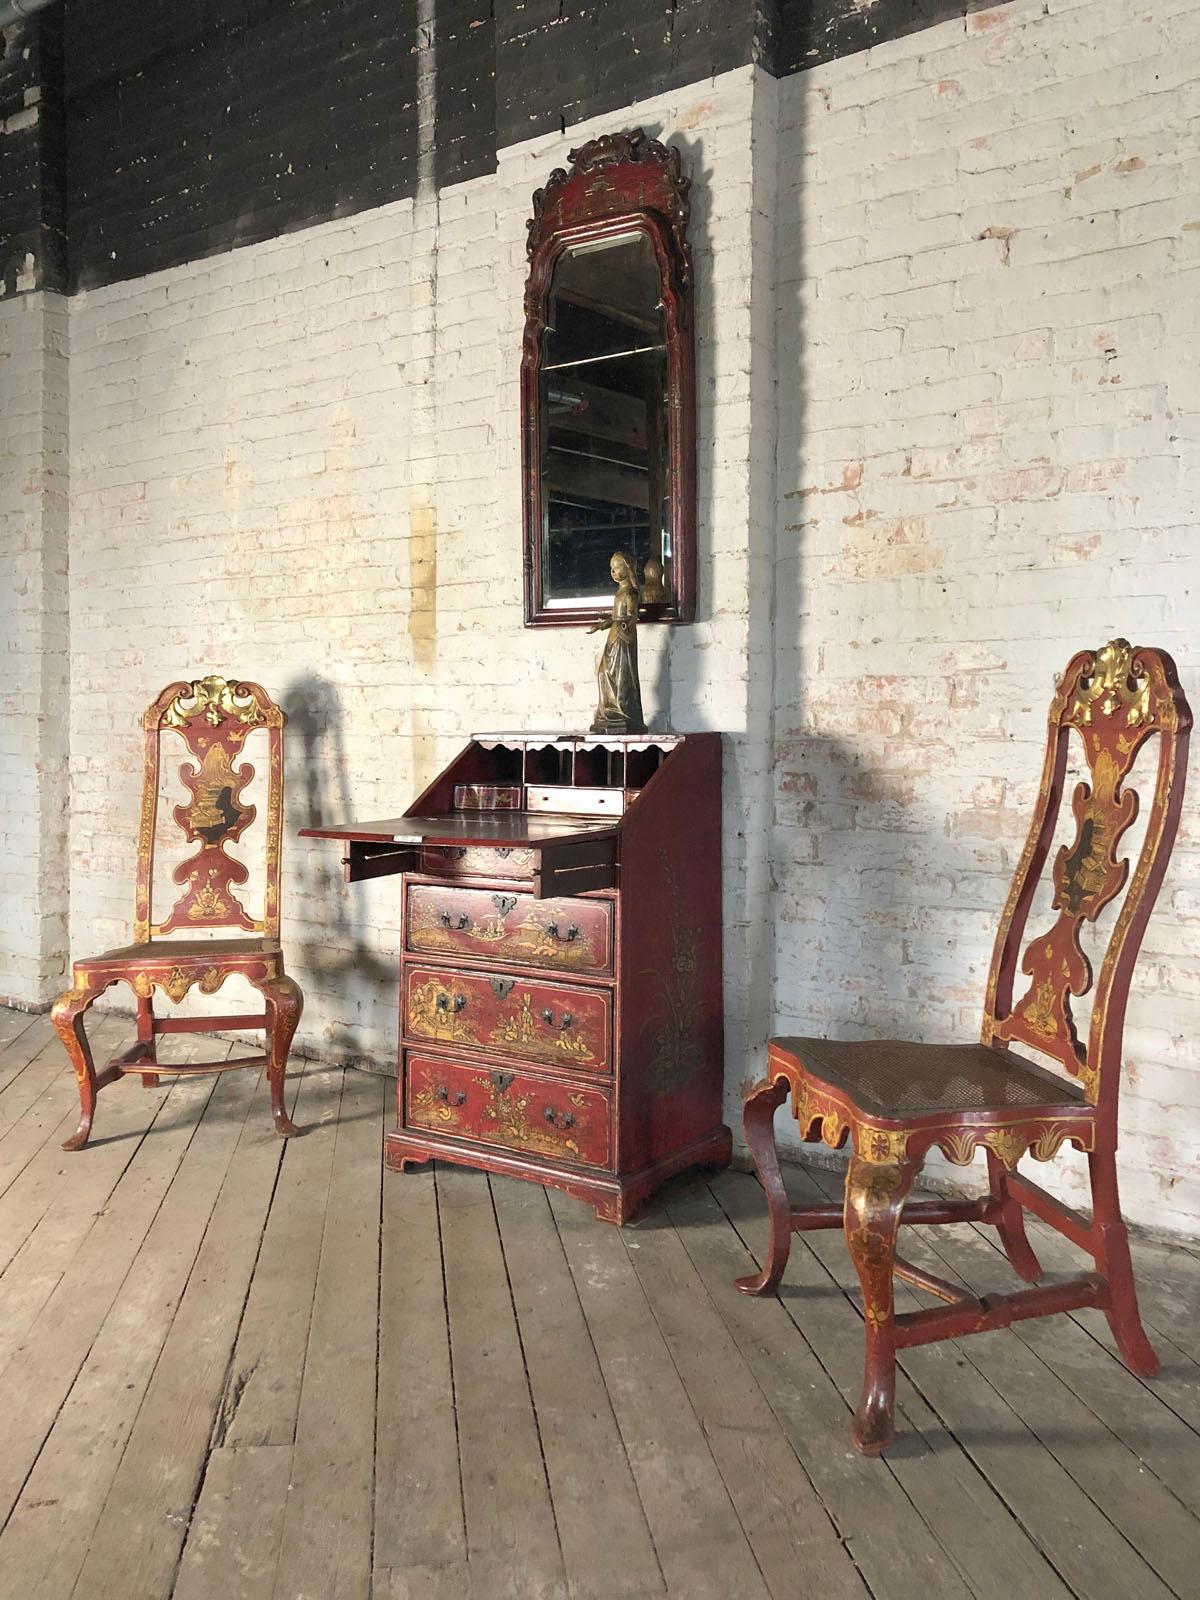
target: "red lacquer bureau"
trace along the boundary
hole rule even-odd
[[[621,1224],[671,1175],[693,1164],[727,1164],[731,1135],[721,1120],[723,1053],[721,941],[720,734],[608,736],[477,735],[403,816],[379,822],[304,829],[304,835],[343,842],[347,880],[398,874],[403,906],[397,1127],[386,1139],[386,1163],[397,1170],[438,1158],[557,1186],[591,1203],[601,1217]]]

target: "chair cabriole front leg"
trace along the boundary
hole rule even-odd
[[[100,991],[77,982],[73,988],[59,996],[53,1005],[51,1013],[52,1022],[67,1052],[78,1083],[81,1107],[81,1117],[76,1132],[63,1143],[63,1150],[78,1151],[87,1144],[92,1127],[98,1086],[91,1049],[83,1024],[83,1016]]]
[[[863,1389],[851,1428],[853,1445],[863,1454],[878,1455],[894,1438],[895,1355],[896,1351],[893,1275],[897,1235],[903,1204],[921,1163],[904,1159],[876,1162],[855,1154],[849,1162],[845,1184],[844,1225],[846,1240],[863,1293],[866,1344]]]
[[[295,980],[281,974],[276,978],[262,982],[259,986],[264,996],[268,1024],[267,1033],[268,1073],[272,1114],[276,1131],[282,1137],[288,1137],[298,1132],[286,1111],[285,1098],[286,1065],[291,1044],[303,1009],[303,995]]]
[[[788,1079],[781,1077],[763,1081],[749,1092],[744,1103],[743,1118],[745,1137],[767,1200],[770,1230],[769,1245],[766,1261],[760,1273],[736,1279],[736,1287],[744,1293],[759,1296],[774,1292],[781,1280],[790,1254],[792,1211],[780,1171],[774,1135],[774,1114],[789,1094]]]

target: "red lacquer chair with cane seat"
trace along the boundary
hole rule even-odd
[[[73,964],[73,987],[56,1001],[51,1016],[71,1060],[80,1090],[81,1121],[64,1148],[79,1151],[89,1140],[98,1090],[124,1075],[137,1074],[151,1087],[163,1076],[190,1076],[246,1067],[267,1067],[274,1124],[280,1136],[295,1133],[284,1104],[286,1061],[303,1005],[301,990],[285,972],[279,943],[284,714],[259,685],[211,676],[191,683],[177,682],[164,689],[140,720],[144,733],[144,779],[137,847],[134,943]],[[165,735],[182,739],[185,759],[179,773],[192,798],[172,811],[188,842],[199,846],[172,874],[184,890],[162,923],[152,924],[151,905],[160,762]],[[233,891],[249,877],[246,866],[226,853],[225,845],[237,843],[256,820],[257,808],[241,799],[255,772],[249,763],[234,765],[249,734],[265,729],[268,755],[264,904],[262,919],[251,918]],[[97,1074],[84,1028],[84,1013],[98,996],[118,981],[132,986],[137,1006],[137,1042]],[[264,1029],[266,1052],[216,1063],[167,1066],[157,1061],[156,1037],[171,1032],[212,1032],[234,1028]],[[152,1005],[155,987],[177,1005],[195,985],[203,994],[215,994],[232,974],[240,974],[264,996],[262,1014],[156,1018]],[[175,939],[172,934],[231,929],[242,937]]]
[[[1071,659],[1050,706],[1048,746],[1034,817],[1000,922],[987,983],[981,1042],[943,1045],[777,1038],[769,1044],[767,1076],[745,1098],[745,1132],[769,1203],[770,1245],[763,1271],[737,1283],[746,1294],[770,1294],[781,1281],[793,1232],[843,1226],[863,1295],[866,1348],[864,1386],[852,1426],[852,1441],[862,1453],[877,1454],[892,1441],[896,1350],[1085,1306],[1103,1309],[1125,1362],[1137,1374],[1152,1375],[1158,1364],[1140,1321],[1116,1178],[1117,1111],[1126,1000],[1138,949],[1167,866],[1182,803],[1191,715],[1169,655],[1119,640]],[[1071,1280],[978,1299],[896,1254],[898,1225],[970,1220],[993,1224],[1016,1273],[1035,1282],[1041,1268],[1024,1232],[1026,1208],[1092,1256],[1095,1270]],[[773,1136],[773,1113],[789,1094],[802,1138],[838,1147],[853,1139],[843,1205],[791,1209],[782,1183]],[[1054,923],[1026,943],[1017,983],[1018,962],[1034,897],[1050,851],[1063,798],[1072,729],[1081,743],[1090,777],[1073,790],[1074,842],[1059,849],[1052,866]],[[1088,1155],[1092,1196],[1091,1219],[1065,1206],[1015,1170],[1024,1155],[1048,1161],[1066,1141]],[[928,1151],[935,1146],[958,1165],[986,1150],[990,1193],[980,1200],[905,1199]],[[1125,887],[1100,968],[1085,1042],[1077,1036],[1070,1001],[1091,991],[1093,974],[1079,935]],[[1119,843],[1140,809],[1130,780],[1136,757],[1155,737],[1158,767],[1141,850],[1131,877]],[[897,1315],[892,1276],[926,1290],[947,1304]],[[1021,1046],[1041,1053],[1065,1072],[1037,1065],[1019,1053]]]

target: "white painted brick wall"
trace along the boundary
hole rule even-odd
[[[66,439],[67,427],[66,306],[60,296],[38,292],[0,300],[0,596],[0,1001],[35,1006],[62,985],[66,958],[67,867],[67,560]]]
[[[1192,4],[1018,0],[789,80],[780,85],[778,575],[776,606],[775,1023],[779,1031],[937,1039],[976,1036],[994,928],[1030,814],[1053,675],[1076,649],[1120,634],[1173,652],[1193,705],[1200,707],[1200,156],[1200,11]],[[1172,868],[1147,935],[1128,1014],[1121,1167],[1127,1214],[1151,1224],[1195,1231],[1200,1222],[1200,781],[1194,777]],[[1068,1155],[1055,1167],[1060,1193],[1082,1195],[1084,1158]]]

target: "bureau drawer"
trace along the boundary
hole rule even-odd
[[[455,955],[569,972],[608,973],[612,965],[611,937],[612,907],[610,902],[561,899],[538,900],[531,894],[413,883],[408,888],[406,946],[415,953]]]
[[[531,881],[538,862],[538,851],[529,847],[477,846],[426,846],[420,851],[421,871],[454,877],[498,877]]]
[[[611,996],[606,990],[571,987],[505,975],[436,968],[407,964],[404,977],[404,1030],[407,1038],[476,1048],[554,1067],[603,1072],[610,1068]]]
[[[574,1081],[559,1081],[522,1072],[491,1069],[454,1060],[441,1060],[408,1053],[405,1071],[405,1125],[592,1167],[611,1167],[611,1121],[609,1096],[604,1090]]]

